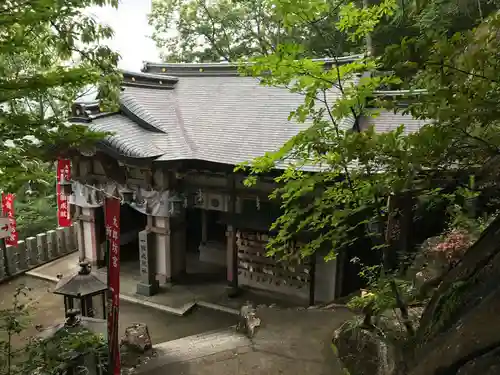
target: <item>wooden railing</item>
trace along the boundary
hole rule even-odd
[[[78,247],[77,242],[77,235],[76,226],[59,228],[38,234],[36,237],[28,237],[23,241],[19,241],[17,247],[7,245],[5,253],[0,258],[0,282],[12,276],[18,275],[43,264],[54,260],[60,257],[76,251]]]

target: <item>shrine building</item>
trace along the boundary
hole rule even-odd
[[[220,63],[196,63],[186,64],[146,63],[142,73],[125,72],[118,112],[101,114],[98,102],[74,103],[70,122],[85,124],[93,130],[113,133],[93,149],[81,150],[71,157],[72,166],[73,194],[70,198],[74,221],[78,229],[78,249],[94,267],[106,267],[106,245],[102,191],[119,193],[123,200],[120,216],[121,268],[137,275],[137,294],[151,295],[158,292],[158,285],[169,283],[199,282],[203,283],[218,282],[240,287],[256,288],[301,298],[313,303],[328,301],[351,292],[359,286],[353,278],[353,265],[344,258],[326,263],[320,254],[299,264],[287,264],[265,256],[270,223],[279,215],[279,205],[267,198],[275,187],[273,175],[263,178],[252,188],[244,187],[244,174],[234,172],[235,165],[276,150],[306,126],[287,120],[289,113],[303,103],[303,96],[281,88],[261,86],[256,78],[240,76],[235,65]],[[410,117],[386,112],[375,118],[361,119],[362,128],[373,124],[377,130],[388,131],[404,123],[408,131],[418,129],[423,123]],[[354,126],[348,119],[343,125],[348,129]],[[325,59],[325,65],[330,66],[335,62]],[[331,92],[332,100],[339,93]]]

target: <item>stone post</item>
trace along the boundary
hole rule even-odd
[[[28,268],[27,253],[25,241],[18,241],[17,251],[18,257],[17,261],[18,267],[20,271],[25,270]]]
[[[37,237],[37,245],[38,257],[40,261],[40,262],[44,262],[48,261],[47,237],[46,233],[39,233],[41,234],[37,234],[36,239]]]
[[[18,269],[17,262],[17,250],[14,246],[7,245],[6,248],[6,260],[8,265],[9,275],[13,275],[17,273]]]
[[[73,226],[63,228],[64,238],[64,243],[65,247],[64,249],[64,253],[73,252],[71,251],[77,250],[76,241],[76,228],[74,223]]]
[[[40,262],[38,254],[37,243],[37,238],[33,237],[29,237],[27,238],[26,239],[26,248],[28,256],[28,264],[31,266],[35,266],[39,264]]]
[[[139,232],[139,252],[140,268],[141,280],[137,285],[137,294],[141,295],[150,296],[156,294],[158,290],[158,283],[156,279],[155,264],[155,259],[154,234],[146,230]]]
[[[2,256],[0,256],[0,279],[2,279],[7,276],[9,276],[5,274],[5,272],[4,257]]]
[[[56,231],[54,230],[50,230],[46,232],[47,248],[48,259],[51,260],[55,259],[58,255],[57,250],[57,242]]]
[[[62,255],[66,253],[67,252],[66,247],[66,241],[64,229],[65,228],[59,227],[56,230],[56,243],[57,253],[58,255]]]

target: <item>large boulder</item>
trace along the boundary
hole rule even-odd
[[[495,374],[499,373],[500,359],[499,351],[500,345],[500,284],[498,280],[500,273],[500,216],[489,226],[476,243],[469,248],[460,262],[453,267],[444,277],[431,300],[427,305],[420,321],[416,336],[406,351],[404,365],[402,362],[399,374],[412,375],[460,375]]]
[[[447,258],[442,252],[434,251],[441,241],[441,236],[436,236],[428,239],[422,244],[420,250],[411,265],[407,271],[406,278],[412,281],[415,287],[425,293],[429,288],[438,284],[444,274],[448,271],[450,264]]]
[[[349,374],[356,375],[393,375],[395,368],[395,353],[393,349],[387,342],[383,340],[373,331],[369,331],[356,324],[350,322],[345,324],[335,331],[332,341],[333,347],[342,364]]]

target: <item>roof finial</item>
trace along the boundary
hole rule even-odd
[[[85,261],[81,262],[80,263],[80,270],[77,272],[81,275],[86,275],[90,274],[90,266],[89,262]]]

